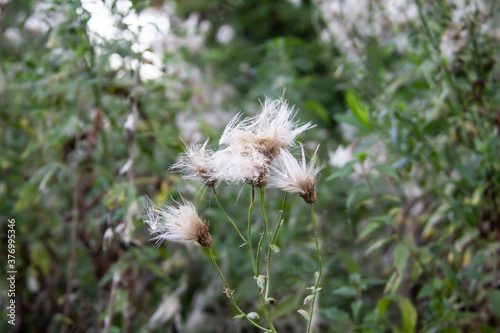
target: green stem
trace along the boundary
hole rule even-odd
[[[256,323],[249,318],[247,317],[246,313],[241,310],[237,304],[233,296],[233,292],[228,283],[224,277],[217,264],[215,256],[211,247],[209,247],[209,251],[210,257],[213,263],[213,264],[222,280],[227,290],[227,294],[231,300],[234,306],[238,311],[240,314],[244,315],[244,318],[252,325],[260,329],[265,332],[273,332],[273,331],[265,328]]]
[[[284,212],[285,207],[288,194],[288,192],[285,192],[285,195],[283,201],[282,208],[280,214],[279,222],[276,227],[271,244],[275,244],[277,236],[279,229],[282,224]]]
[[[259,274],[260,259],[260,255],[262,250],[262,246],[264,238],[267,232],[271,232],[270,231],[268,224],[267,216],[265,208],[264,188],[262,187],[260,190],[261,209],[263,217],[264,223],[264,229],[262,233],[258,244],[256,258],[257,271]],[[266,274],[266,280],[268,280],[269,279],[268,272]]]
[[[228,215],[220,203],[218,196],[216,192],[215,187],[213,187],[213,192],[216,199],[218,205],[221,210],[225,216],[226,218],[233,226],[244,243],[248,243],[247,239],[243,236],[239,229],[234,222]]]
[[[322,262],[320,249],[318,239],[317,232],[317,228],[314,211],[314,206],[315,205],[311,204],[311,213],[313,222],[315,241],[317,253],[318,265],[319,269],[318,274],[313,292],[313,298],[311,308],[310,318],[308,326],[307,333],[309,333],[311,329],[311,327],[314,311],[315,302],[317,294],[317,290],[319,286],[320,281],[322,274]]]
[[[270,270],[270,265],[272,252],[271,249],[271,245],[274,245],[276,241],[277,236],[280,226],[281,226],[284,213],[285,206],[287,198],[288,192],[285,192],[285,196],[283,200],[283,203],[279,219],[272,237],[272,240],[270,240],[270,244],[268,248],[267,267],[268,273]],[[270,284],[270,279],[269,276],[266,280],[265,295],[266,303],[269,296]]]
[[[264,222],[264,231],[262,235],[259,243],[259,247],[257,251],[257,258],[260,258],[261,247],[262,245],[263,239],[266,233],[268,234],[268,256],[266,259],[267,262],[266,267],[266,276],[265,297],[261,291],[260,295],[264,313],[271,329],[274,333],[276,331],[273,325],[269,311],[267,300],[268,291],[270,283],[270,262],[269,251],[271,248],[271,232],[270,230],[265,207],[265,188],[261,186],[260,191],[261,210]],[[257,259],[257,271],[259,266],[259,259]]]
[[[252,212],[254,204],[254,186],[252,186],[251,199],[250,205],[248,213],[248,230],[247,241],[249,252],[250,257],[252,262],[252,266],[254,273],[254,277],[258,277],[258,273],[252,246],[251,230],[252,218]]]

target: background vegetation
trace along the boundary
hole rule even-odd
[[[329,163],[318,183],[317,212],[325,269],[315,322],[316,332],[496,332],[500,326],[500,107],[500,9],[497,0],[427,1],[416,0],[314,1],[215,0],[163,1],[58,1],[0,0],[0,130],[2,141],[0,160],[1,267],[7,267],[7,218],[16,219],[17,325],[11,328],[3,314],[0,323],[12,332],[155,332],[255,332],[242,320],[237,318],[204,249],[168,243],[156,250],[142,222],[146,195],[158,202],[181,195],[195,201],[202,217],[209,220],[217,257],[243,308],[258,312],[250,265],[241,259],[247,254],[217,208],[213,197],[196,182],[187,183],[168,171],[182,149],[182,143],[210,138],[214,147],[227,120],[240,110],[251,116],[259,110],[259,99],[280,97],[286,87],[285,97],[300,109],[299,118],[319,125],[301,137],[311,153],[320,142],[320,159]],[[278,252],[273,256],[276,306],[271,310],[279,332],[304,332],[306,323],[297,312],[315,276],[315,251],[308,208],[299,197],[289,197]],[[223,186],[217,189],[229,214],[245,223],[240,207],[248,202],[249,189]],[[268,190],[271,225],[277,222],[283,198]],[[0,303],[3,309],[7,300],[4,280]]]

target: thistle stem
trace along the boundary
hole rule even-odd
[[[234,306],[238,311],[240,314],[244,315],[244,318],[253,326],[265,332],[273,332],[273,331],[265,328],[256,323],[249,318],[247,317],[246,313],[241,310],[237,304],[233,296],[233,292],[228,283],[224,277],[217,264],[215,256],[213,252],[212,247],[209,247],[209,252],[212,262],[223,282],[227,290],[227,294]]]
[[[261,197],[260,196],[261,204],[261,209],[264,222],[264,231],[261,238],[261,244],[266,232],[268,235],[268,254],[266,258],[266,275],[265,296],[266,304],[267,302],[268,292],[270,284],[270,262],[271,238],[271,230],[269,224],[265,207],[265,189],[261,187],[260,191]],[[260,255],[260,247],[257,254]],[[259,265],[259,261],[257,259],[257,265]]]
[[[248,244],[248,243],[247,239],[243,236],[239,229],[234,222],[228,215],[220,203],[218,196],[216,192],[215,187],[213,187],[213,192],[216,199],[218,205],[221,210],[225,216],[226,218],[233,226],[244,243]]]
[[[261,209],[264,222],[264,231],[261,237],[257,251],[257,263],[256,261],[257,269],[257,275],[258,273],[260,256],[263,240],[267,232],[268,235],[268,249],[270,249],[271,241],[271,234],[267,217],[265,206],[265,187],[260,187],[260,193]],[[268,252],[268,256],[266,259],[267,263],[266,268],[266,277],[265,296],[260,290],[260,296],[263,308],[264,314],[265,315],[270,327],[273,332],[276,332],[272,322],[267,301],[267,298],[270,280],[270,263],[269,250]]]
[[[311,214],[313,223],[315,240],[316,248],[317,252],[318,266],[318,275],[313,292],[313,297],[311,306],[311,310],[309,322],[307,332],[308,333],[311,331],[311,327],[314,311],[315,302],[317,294],[317,290],[319,286],[320,281],[322,274],[322,262],[320,250],[317,233],[317,228],[314,211],[314,206],[315,205],[311,204]]]
[[[248,242],[249,254],[251,258],[254,275],[255,279],[259,277],[259,261],[263,235],[260,240],[257,251],[257,262],[254,256],[251,240],[252,211],[254,206],[255,198],[255,189],[253,185],[252,188],[251,200],[248,215]],[[271,332],[277,332],[273,325],[269,312],[266,301],[263,294],[261,290],[259,290],[259,294],[262,306],[262,310],[270,327]]]
[[[247,234],[248,232],[247,238],[247,242],[253,270],[254,274],[254,277],[258,277],[257,265],[256,264],[255,258],[253,252],[252,243],[251,232],[252,216],[252,212],[254,204],[254,186],[252,186],[251,199],[250,205],[248,213],[248,221]]]
[[[283,220],[284,211],[287,199],[288,193],[289,192],[285,192],[285,195],[283,200],[282,209],[281,209],[279,221],[276,227],[271,244],[275,244],[278,232]]]
[[[279,219],[277,224],[273,235],[268,248],[267,267],[268,275],[269,275],[271,258],[272,253],[271,249],[271,245],[274,245],[276,241],[277,235],[280,227],[282,223],[282,220],[284,213],[285,206],[287,198],[288,192],[285,192],[285,196],[284,197]],[[265,295],[266,303],[269,296],[270,282],[269,276],[266,280]],[[269,235],[271,236],[271,232]]]

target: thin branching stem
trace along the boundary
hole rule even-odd
[[[287,199],[288,193],[289,192],[285,192],[285,195],[283,201],[282,208],[280,212],[279,222],[278,223],[274,232],[273,237],[271,244],[275,244],[278,232],[282,224],[283,220],[284,211]]]
[[[260,196],[261,202],[261,206],[262,214],[264,222],[264,232],[262,236],[263,239],[265,235],[267,232],[268,238],[268,254],[266,258],[266,283],[265,292],[266,296],[265,297],[267,303],[268,288],[269,290],[270,282],[270,252],[272,241],[271,229],[270,229],[266,211],[265,206],[265,189],[262,187],[260,190],[261,198]]]
[[[230,299],[234,306],[241,315],[244,315],[244,318],[253,326],[265,332],[273,332],[273,331],[265,328],[256,323],[249,318],[248,317],[245,312],[244,313],[241,309],[237,304],[233,296],[233,292],[217,264],[215,256],[213,252],[212,247],[209,247],[209,252],[212,262],[223,282],[225,286],[227,291],[227,295]]]
[[[313,292],[313,297],[312,301],[308,327],[307,332],[308,333],[311,331],[311,326],[313,318],[315,303],[318,290],[322,274],[322,262],[320,249],[318,239],[317,232],[317,228],[314,211],[314,206],[315,205],[311,204],[311,214],[313,223],[314,231],[315,245],[316,245],[318,265],[318,274]]]
[[[280,212],[280,216],[274,232],[270,241],[270,244],[268,248],[267,267],[268,273],[270,270],[270,265],[272,252],[271,245],[275,244],[278,232],[283,220],[282,221],[286,202],[287,198],[288,192],[285,192],[285,195],[283,201],[282,208]],[[266,281],[265,294],[265,298],[267,302],[269,295],[270,284],[270,281],[269,276]],[[271,237],[271,232],[270,235]]]
[[[271,234],[266,212],[265,205],[265,188],[261,186],[260,191],[261,209],[264,222],[264,231],[259,242],[259,246],[257,250],[257,258],[258,258],[256,263],[257,267],[257,274],[258,272],[260,255],[263,239],[267,232],[268,236],[268,248],[270,248],[271,242]],[[260,296],[263,308],[264,314],[269,324],[272,331],[276,332],[272,322],[267,301],[267,297],[260,291]],[[266,268],[266,294],[267,296],[267,288],[269,287],[270,275],[270,266],[269,255],[266,259],[267,263]]]
[[[263,217],[264,223],[264,229],[259,240],[256,256],[257,273],[259,273],[260,261],[260,256],[262,249],[263,239],[264,241],[265,236],[270,230],[268,224],[265,208],[264,188],[260,188],[261,200],[261,209]],[[267,272],[266,274],[266,280],[269,278]]]
[[[254,186],[252,186],[251,199],[248,213],[247,240],[250,258],[251,258],[252,266],[254,274],[254,277],[258,277],[257,267],[256,265],[255,258],[253,252],[251,233],[252,215],[253,208],[254,204],[254,199],[255,195]]]
[[[262,242],[262,237],[259,243],[257,254],[257,262],[253,252],[253,248],[251,242],[252,237],[251,236],[252,212],[254,206],[255,198],[255,189],[253,185],[252,187],[251,200],[248,215],[248,237],[247,235],[248,242],[247,242],[249,250],[249,254],[251,258],[254,273],[254,277],[256,280],[259,276],[258,265],[258,261],[260,258],[259,253],[260,255],[260,249]],[[264,314],[272,332],[276,332],[276,329],[274,328],[266,301],[264,298],[264,295],[260,289],[259,294],[262,306],[262,310]]]
[[[234,222],[228,215],[220,203],[218,196],[216,192],[215,187],[213,187],[213,192],[218,205],[221,210],[226,218],[233,226],[244,243],[248,244],[248,243],[247,239],[243,236],[239,229]]]

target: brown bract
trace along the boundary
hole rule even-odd
[[[311,204],[315,202],[317,198],[316,192],[315,189],[315,182],[311,181],[311,179],[304,179],[298,183],[298,187],[300,188],[299,196],[303,198],[306,203]]]
[[[276,158],[279,154],[280,153],[280,149],[283,148],[283,144],[274,138],[270,137],[265,137],[267,138],[256,138],[253,143],[253,146],[269,160],[269,162],[270,162]]]
[[[209,247],[212,243],[213,239],[210,233],[209,234],[208,223],[206,222],[201,225],[198,226],[198,229],[196,234],[197,238],[197,242],[201,245],[205,247]]]

